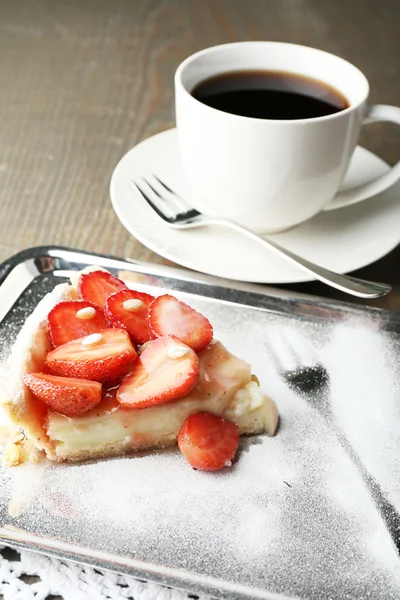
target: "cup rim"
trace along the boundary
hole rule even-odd
[[[369,96],[370,88],[368,80],[362,71],[352,63],[341,57],[330,52],[311,46],[307,46],[288,42],[284,42],[264,40],[252,40],[248,41],[234,42],[216,45],[205,48],[190,55],[179,64],[175,72],[174,80],[175,88],[179,87],[188,98],[208,112],[223,114],[227,118],[247,122],[286,124],[288,127],[292,124],[312,123],[327,121],[339,118],[359,108],[362,104],[366,102]],[[256,44],[280,46],[289,46],[293,48],[302,48],[320,53],[334,58],[352,67],[359,75],[364,80],[366,91],[365,95],[358,102],[350,104],[350,106],[338,112],[323,116],[317,117],[298,119],[263,119],[229,113],[209,106],[199,101],[187,90],[182,81],[182,75],[185,69],[195,60],[205,55],[210,54],[221,48],[250,45],[256,45]]]

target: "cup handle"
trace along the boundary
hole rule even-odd
[[[385,173],[377,178],[371,181],[356,187],[345,190],[336,194],[329,204],[322,209],[327,211],[357,203],[361,201],[365,200],[382,192],[396,183],[400,178],[400,161]],[[400,108],[388,105],[373,105],[367,108],[363,124],[381,121],[391,122],[400,125]]]

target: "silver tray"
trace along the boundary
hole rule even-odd
[[[43,295],[71,273],[89,264],[99,264],[118,274],[129,272],[140,289],[160,294],[160,288],[169,290],[210,316],[217,337],[235,353],[251,362],[263,389],[276,400],[282,419],[277,437],[259,436],[242,440],[238,460],[231,469],[215,474],[192,471],[177,450],[142,453],[131,457],[74,465],[29,465],[11,469],[0,467],[0,542],[133,575],[143,579],[223,598],[391,599],[400,598],[400,368],[400,314],[319,299],[257,285],[241,284],[167,267],[145,264],[62,248],[43,247],[24,251],[0,266],[0,358],[3,363],[21,325]],[[308,367],[300,371],[295,367],[299,361]]]

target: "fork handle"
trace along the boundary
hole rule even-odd
[[[318,280],[329,286],[337,289],[348,294],[362,298],[376,298],[388,294],[392,289],[391,285],[361,279],[346,275],[336,273],[309,261],[284,248],[269,238],[263,238],[252,231],[231,221],[210,218],[204,220],[204,224],[210,223],[226,226],[240,233],[264,246],[287,259]]]

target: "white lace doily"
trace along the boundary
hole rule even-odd
[[[49,597],[60,596],[65,600],[186,600],[190,599],[211,600],[209,596],[203,595],[198,595],[159,585],[138,580],[131,577],[97,569],[67,561],[57,559],[26,550],[15,551],[0,545],[0,599],[9,600],[45,600]]]

